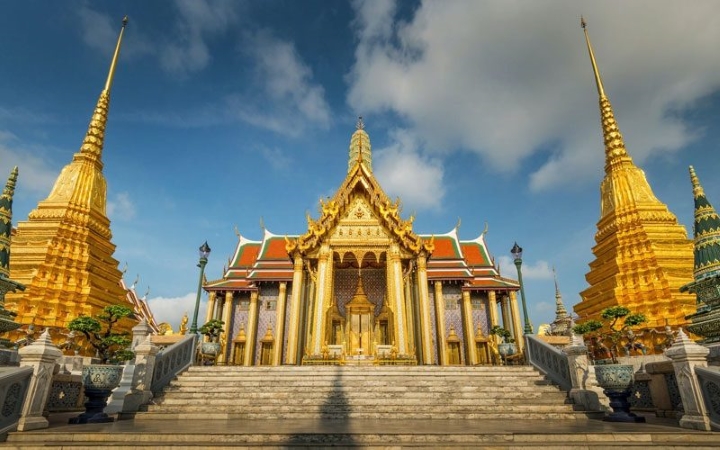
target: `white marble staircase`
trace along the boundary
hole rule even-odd
[[[210,419],[509,419],[585,419],[586,415],[567,403],[566,396],[529,366],[492,367],[378,366],[283,366],[279,367],[192,367],[175,381],[143,412],[136,415],[136,420],[199,418]]]

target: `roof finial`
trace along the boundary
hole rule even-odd
[[[363,130],[364,128],[364,124],[362,116],[359,116],[356,125],[356,129],[359,130]]]
[[[590,57],[595,77],[598,93],[601,97],[605,96],[604,88],[602,82],[597,66],[590,40],[587,30],[587,24],[581,15],[581,27],[583,28]]]
[[[696,174],[693,166],[691,164],[689,167],[690,176],[693,189],[693,194],[695,198],[705,195],[704,191]]]
[[[115,70],[119,55],[123,36],[125,28],[128,22],[128,17],[127,15],[123,18],[121,30],[119,35],[114,54],[109,71],[108,77],[105,86],[105,91],[110,91],[114,75]]]

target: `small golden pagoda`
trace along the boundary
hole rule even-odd
[[[626,306],[634,312],[646,314],[648,328],[661,328],[667,324],[673,327],[687,323],[685,316],[696,311],[694,295],[680,292],[680,287],[693,279],[693,242],[689,240],[685,229],[664,203],[656,198],[642,170],[636,166],[627,152],[610,103],[606,95],[590,42],[585,22],[581,20],[598,91],[605,148],[605,176],[601,184],[601,213],[595,237],[596,244],[592,250],[595,257],[586,276],[590,287],[580,293],[582,301],[573,307],[581,321],[598,317],[603,308],[619,305]]]
[[[110,222],[106,213],[106,181],[103,174],[102,155],[112,82],[128,17],[123,22],[105,86],[100,95],[80,150],[73,156],[73,160],[63,168],[47,198],[39,203],[29,215],[28,220],[19,222],[12,240],[13,256],[10,272],[11,278],[27,286],[24,293],[8,293],[7,300],[17,311],[17,321],[23,324],[35,323],[35,326],[64,328],[70,320],[82,314],[89,315],[98,314],[105,306],[126,302],[126,292],[121,285],[122,274],[113,255],[116,246],[111,242]],[[118,327],[126,330],[131,326],[129,322]]]

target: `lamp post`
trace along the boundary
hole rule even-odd
[[[524,326],[524,334],[533,334],[532,324],[530,322],[527,311],[526,301],[523,282],[522,279],[521,264],[522,266],[522,248],[515,242],[513,247],[510,252],[513,256],[515,265],[517,269],[518,275],[518,279],[520,286],[521,298],[525,325]]]
[[[205,266],[206,266],[211,249],[206,241],[199,249],[199,260],[198,267],[200,267],[200,273],[196,300],[192,322],[189,330],[191,334],[196,334],[198,329],[197,322],[200,302],[202,290],[202,285]]]

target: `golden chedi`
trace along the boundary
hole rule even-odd
[[[599,96],[602,126],[605,146],[605,176],[601,184],[601,214],[595,237],[596,244],[592,250],[595,257],[586,276],[589,287],[581,293],[582,301],[573,307],[581,321],[598,317],[603,308],[620,305],[647,316],[647,328],[659,328],[668,325],[675,327],[687,323],[685,316],[695,311],[694,295],[679,292],[681,287],[693,278],[693,245],[684,228],[667,206],[656,198],[642,170],[636,166],[627,152],[610,103],[605,93],[584,21],[582,23]]]
[[[127,19],[124,19],[105,86],[98,99],[83,143],[71,162],[63,168],[47,198],[39,203],[30,213],[27,221],[19,222],[12,243],[14,253],[9,276],[27,287],[24,293],[7,294],[7,301],[18,314],[16,320],[24,325],[34,323],[35,327],[64,328],[69,321],[80,315],[95,315],[108,305],[125,303],[126,291],[119,285],[122,275],[113,256],[115,246],[111,241],[110,222],[106,213],[106,182],[103,172],[102,155],[112,82]],[[126,331],[133,325],[129,321],[121,326]]]

